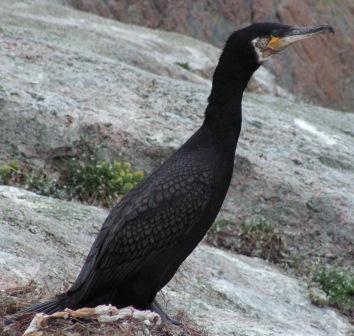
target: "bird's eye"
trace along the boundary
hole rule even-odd
[[[276,29],[271,32],[271,36],[276,37],[281,37],[281,31],[282,30]]]

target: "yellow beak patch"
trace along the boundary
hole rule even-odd
[[[268,44],[267,47],[273,50],[277,50],[282,48],[283,46],[282,39],[278,37],[271,36],[271,39]]]

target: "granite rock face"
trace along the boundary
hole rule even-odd
[[[36,1],[30,5],[25,3],[1,1],[2,10],[0,14],[2,32],[0,37],[3,47],[0,51],[1,86],[0,90],[1,126],[2,132],[0,136],[3,145],[0,151],[2,159],[10,159],[9,155],[24,156],[35,162],[52,160],[76,154],[78,148],[85,143],[100,147],[103,157],[119,156],[130,160],[148,170],[154,167],[179,144],[174,135],[176,129],[185,134],[184,130],[197,128],[207,99],[206,95],[211,86],[210,79],[221,51],[210,45],[182,35],[122,24],[58,6]],[[287,92],[275,84],[275,78],[262,67],[254,77],[251,84],[255,91],[288,97]],[[164,129],[164,123],[169,123],[170,129]],[[181,112],[181,116],[176,115],[175,110]],[[21,118],[16,117],[17,111],[21,114]]]
[[[202,42],[181,36],[123,24],[63,7],[42,2],[0,0],[0,162],[16,159],[50,170],[54,169],[59,159],[82,155],[85,148],[106,160],[121,159],[133,162],[134,166],[150,172],[187,139],[201,124],[210,88],[207,74],[215,64],[219,50]],[[311,253],[317,258],[334,258],[339,265],[351,264],[353,255],[354,163],[352,153],[354,134],[354,115],[325,109],[275,97],[246,94],[243,105],[244,123],[238,147],[233,180],[220,216],[233,220],[238,225],[255,216],[263,216],[277,226],[292,248],[307,256]],[[196,321],[207,328],[211,335],[346,335],[349,327],[346,321],[331,310],[316,308],[310,304],[303,284],[287,276],[260,260],[236,256],[201,245],[166,292],[172,312],[183,306]],[[58,290],[64,280],[73,281],[96,234],[107,213],[102,209],[41,197],[19,189],[0,186],[0,250],[1,288],[8,287],[33,278],[50,290]]]
[[[176,64],[184,54],[193,68],[202,70],[214,65],[215,48],[201,42],[175,34],[165,33],[123,24],[60,6],[37,4],[30,2],[10,2],[1,0],[0,69],[1,82],[0,97],[0,161],[20,160],[49,170],[54,169],[61,159],[83,155],[86,149],[103,159],[109,160],[118,159],[131,161],[135,167],[150,172],[187,139],[201,124],[211,83],[203,77]],[[352,154],[354,130],[354,115],[326,109],[274,97],[246,93],[243,105],[244,123],[238,146],[233,181],[219,217],[231,219],[237,226],[260,215],[278,227],[288,242],[289,249],[297,253],[341,265],[351,265],[353,256],[354,218],[354,163]]]
[[[201,244],[186,261],[169,285],[163,290],[164,294],[160,299],[173,317],[182,308],[203,329],[211,336],[247,335],[262,336],[268,335],[313,336],[344,336],[349,335],[351,327],[345,319],[329,308],[318,308],[310,303],[306,286],[299,281],[286,275],[260,259],[235,255]],[[58,292],[64,281],[72,282],[77,275],[96,234],[107,213],[102,209],[73,202],[66,202],[36,195],[30,192],[8,186],[0,186],[0,241],[5,243],[0,244],[0,269],[1,273],[0,290],[11,286],[24,284],[33,279],[42,287],[53,293]]]
[[[336,30],[336,37],[321,37],[298,44],[289,50],[279,59],[268,62],[265,66],[275,74],[278,84],[294,94],[314,103],[329,107],[354,111],[354,60],[352,56],[354,52],[354,2],[350,0],[337,1],[285,0],[255,0],[251,1],[231,0],[208,1],[202,0],[185,1],[157,0],[140,1],[136,0],[62,0],[67,4],[81,10],[87,11],[124,22],[160,29],[179,32],[211,43],[218,46],[222,46],[229,33],[234,30],[253,22],[274,21],[297,26],[306,26],[325,23],[331,24]]]

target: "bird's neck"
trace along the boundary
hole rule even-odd
[[[211,93],[208,100],[208,105],[205,114],[205,124],[216,134],[218,134],[223,137],[232,136],[238,136],[241,129],[242,117],[242,108],[241,106],[243,94],[249,80],[254,72],[259,66],[253,62],[239,62],[229,59],[224,49],[224,52],[221,56],[219,63],[214,73]]]
[[[209,128],[212,134],[217,138],[223,139],[232,138],[238,137],[241,129],[242,121],[241,99],[230,99],[227,104],[222,105],[209,103],[206,109],[205,116],[204,126]]]
[[[241,106],[243,93],[250,79],[259,66],[255,59],[247,58],[243,60],[240,56],[237,60],[237,50],[230,50],[227,44],[224,50],[220,57],[219,63],[215,70],[213,77],[213,83],[210,95],[208,101],[209,103],[205,112],[205,123],[209,124],[211,128],[218,132],[226,133],[239,132],[241,128],[242,116],[242,111]]]

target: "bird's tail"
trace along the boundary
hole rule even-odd
[[[62,294],[55,297],[54,298],[47,301],[41,302],[28,307],[20,311],[19,313],[39,313],[41,312],[47,314],[52,314],[56,312],[61,311],[68,307],[68,303],[69,303],[68,297],[66,294]]]
[[[11,324],[17,321],[19,321],[26,317],[32,316],[31,313],[35,314],[36,313],[52,314],[56,312],[61,311],[68,307],[69,299],[66,294],[62,294],[55,297],[47,301],[41,302],[28,307],[21,310],[13,315],[10,316],[4,320],[6,325]]]

